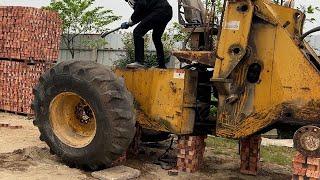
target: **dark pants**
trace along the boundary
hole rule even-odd
[[[155,11],[150,14],[140,22],[138,26],[135,28],[133,32],[135,48],[135,61],[138,62],[143,63],[144,61],[144,41],[143,37],[148,31],[153,30],[152,36],[154,44],[156,49],[157,55],[157,59],[160,67],[165,67],[165,61],[163,45],[162,40],[162,36],[164,32],[167,25],[172,18],[172,9],[170,6],[163,8]]]

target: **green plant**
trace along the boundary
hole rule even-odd
[[[122,41],[124,45],[125,55],[122,55],[122,58],[115,62],[115,66],[122,68],[125,68],[127,64],[129,64],[135,61],[134,43],[132,35],[132,33],[127,33],[123,35]],[[145,53],[145,57],[147,57],[146,50],[147,50],[149,41],[149,38],[145,38],[145,48],[144,46]],[[147,59],[149,58],[145,58]]]
[[[124,57],[115,62],[115,65],[121,68],[125,68],[127,64],[134,62],[134,57],[135,59],[134,52],[134,44],[132,40],[132,35],[128,33],[123,36],[122,41],[124,45],[125,55],[121,57]]]
[[[296,9],[298,9],[304,13],[307,14],[311,15],[309,14],[313,14],[317,11],[320,11],[320,8],[312,5],[307,6],[303,6],[301,5]],[[307,22],[311,22],[312,23],[316,21],[316,19],[312,17],[313,18],[307,18],[306,20]]]
[[[112,22],[119,19],[120,17],[114,15],[112,10],[108,10],[102,7],[93,7],[94,0],[61,0],[57,1],[51,1],[50,5],[44,8],[58,12],[63,23],[63,38],[62,36],[63,41],[74,59],[75,52],[75,38],[81,34],[90,33],[100,33],[108,29],[107,26]],[[90,46],[100,46],[106,44],[106,42],[101,40],[97,40],[100,42],[91,42]]]
[[[210,108],[210,115],[213,116],[217,116],[218,111],[218,107],[212,105]],[[215,97],[214,96],[213,94],[211,97],[212,101],[217,103],[218,101],[219,100]]]
[[[175,42],[182,42],[187,38],[189,34],[185,32],[182,31],[183,27],[182,25],[177,22],[174,22],[172,27],[169,29],[169,33],[170,31],[172,35],[172,40]]]
[[[263,146],[261,149],[261,156],[263,160],[264,161],[268,163],[274,163],[280,165],[286,166],[290,166],[294,155],[296,152],[296,150],[292,148],[285,147],[269,146]]]

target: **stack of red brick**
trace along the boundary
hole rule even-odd
[[[253,136],[243,139],[240,140],[240,157],[241,159],[240,172],[244,174],[255,175],[257,175],[258,170],[259,166],[260,158],[260,150],[261,140],[261,136]]]
[[[35,85],[38,81],[39,77],[57,61],[58,57],[61,32],[61,21],[57,13],[45,10],[26,7],[0,7],[0,110],[2,110],[25,114],[33,114],[30,106],[33,99],[32,90]]]
[[[15,112],[25,114],[32,114],[31,105],[33,98],[32,92],[32,88],[36,85],[41,74],[49,68],[50,68],[50,65],[43,63],[39,63],[32,65],[27,65],[26,63],[14,61],[10,61],[0,60],[0,109],[12,112]]]
[[[293,160],[293,180],[302,180],[306,179],[311,180],[319,180],[320,178],[320,158],[317,158],[307,157],[303,155],[298,152],[295,156]]]
[[[192,173],[197,171],[202,166],[203,162],[206,143],[204,142],[206,138],[206,136],[181,136],[178,141],[178,152],[177,167],[179,171],[187,172]]]
[[[0,57],[8,59],[19,59],[41,61],[56,61],[58,57],[59,41],[61,34],[61,21],[59,17],[56,13],[46,10],[39,9],[35,8],[25,7],[8,7],[0,7]]]

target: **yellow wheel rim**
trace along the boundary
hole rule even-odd
[[[82,97],[75,93],[71,92],[65,92],[56,96],[50,104],[50,108],[49,117],[50,121],[54,134],[58,137],[60,141],[69,146],[76,148],[82,148],[87,146],[94,139],[96,132],[97,127],[96,122],[96,118],[94,113],[91,107]]]

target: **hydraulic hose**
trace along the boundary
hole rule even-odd
[[[303,34],[302,35],[300,38],[301,41],[307,37],[309,35],[316,32],[320,31],[320,26],[315,28],[314,28],[310,30]]]

